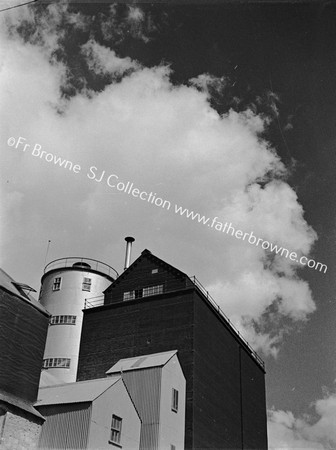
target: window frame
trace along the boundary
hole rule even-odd
[[[143,297],[145,297],[162,294],[163,292],[163,284],[158,285],[150,286],[143,288]]]
[[[58,368],[65,369],[70,369],[71,362],[71,358],[55,357],[50,357],[52,358],[47,358],[43,359],[43,362],[42,369]]]
[[[82,291],[92,292],[91,291],[92,281],[92,278],[87,277],[83,277],[82,286]]]
[[[50,319],[49,325],[76,325],[76,321],[77,317],[76,315],[52,315]]]
[[[62,281],[62,277],[54,277],[52,287],[52,291],[59,291],[61,288]],[[57,281],[58,280],[60,281]]]
[[[179,392],[177,389],[173,388],[172,389],[172,397],[171,410],[176,413],[178,412],[178,408]]]
[[[121,447],[121,443],[122,423],[122,418],[112,413],[112,417],[110,431],[110,436],[109,443]]]

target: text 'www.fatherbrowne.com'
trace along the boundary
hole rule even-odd
[[[225,233],[235,237],[240,240],[246,240],[249,244],[258,246],[260,245],[265,250],[269,250],[274,253],[288,258],[292,261],[298,262],[302,265],[317,270],[327,272],[327,265],[317,262],[313,259],[309,259],[304,255],[300,257],[296,252],[289,252],[289,250],[258,237],[254,235],[252,231],[249,233],[245,233],[241,230],[234,228],[231,222],[220,222],[218,217],[212,218],[206,217],[182,207],[175,205],[175,213],[197,222],[203,225],[205,225],[219,232]]]

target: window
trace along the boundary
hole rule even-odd
[[[61,286],[61,277],[56,277],[53,282],[52,289],[54,291],[60,290]]]
[[[143,291],[143,296],[149,296],[158,294],[162,294],[163,292],[163,285],[156,285],[158,286],[153,286],[144,288]]]
[[[50,325],[57,325],[64,324],[75,325],[76,323],[76,316],[70,315],[55,315],[57,316],[52,316],[50,320]]]
[[[70,358],[48,358],[43,360],[43,368],[47,369],[48,368],[70,368]]]
[[[88,278],[84,277],[82,285],[82,291],[91,291],[91,278]]]
[[[123,299],[124,301],[129,300],[138,299],[136,298],[141,298],[143,295],[143,289],[136,289],[136,290],[125,292],[123,295]]]
[[[129,300],[131,300],[148,296],[150,296],[163,293],[163,285],[156,285],[158,286],[153,286],[147,287],[140,289],[136,289],[132,291],[128,291],[123,293],[123,299],[124,301]]]
[[[176,449],[175,445],[171,444],[170,446],[170,450],[176,450]]]
[[[121,418],[116,416],[117,415],[112,415],[111,431],[110,442],[118,444],[120,444],[121,436],[122,420]]]
[[[124,292],[123,296],[123,300],[125,301],[134,299],[135,298],[135,294],[134,291],[127,291],[129,292]]]
[[[177,390],[173,388],[172,391],[172,408],[171,406],[172,411],[177,412],[178,410],[178,392]]]
[[[156,268],[154,269],[152,269],[151,273],[154,274],[158,273],[158,269]]]

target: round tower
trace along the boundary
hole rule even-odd
[[[113,268],[104,263],[88,258],[68,257],[52,261],[45,268],[41,281],[40,302],[52,316],[50,320],[45,348],[41,381],[41,386],[76,381],[83,312],[86,299],[99,297],[100,304],[103,304],[103,291],[117,278],[118,274]],[[98,307],[97,299],[93,300]]]

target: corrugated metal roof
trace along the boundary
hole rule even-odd
[[[72,383],[67,383],[59,385],[39,388],[38,399],[34,406],[37,407],[44,405],[50,405],[74,403],[93,401],[114,384],[122,378],[119,376],[105,378]]]
[[[2,269],[0,267],[0,287],[13,294],[26,302],[31,304],[45,314],[49,314],[45,308],[32,296],[28,293],[23,295],[20,291],[15,284],[17,282]]]
[[[131,358],[122,359],[120,360],[105,373],[107,374],[118,373],[127,371],[147,368],[152,367],[158,367],[163,366],[177,353],[177,349],[172,351],[170,351],[152,354],[147,355],[143,355]]]

